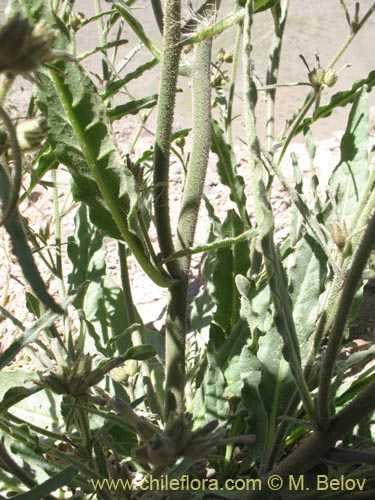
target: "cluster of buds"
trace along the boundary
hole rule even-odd
[[[216,447],[217,437],[213,433],[218,425],[218,421],[212,421],[199,429],[193,431],[193,422],[190,414],[184,414],[180,416],[171,415],[163,432],[155,433],[144,445],[134,449],[133,452],[134,458],[144,463],[148,463],[158,467],[166,467],[178,458],[182,457],[193,460],[200,460],[208,457],[215,451]]]
[[[220,443],[221,431],[215,431],[218,425],[218,421],[212,421],[198,429],[193,430],[193,420],[191,414],[185,414],[177,416],[172,413],[169,417],[164,430],[162,430],[144,418],[138,416],[128,404],[119,399],[112,400],[112,407],[129,421],[133,425],[143,444],[133,450],[133,454],[134,458],[142,463],[148,463],[158,468],[158,470],[165,468],[179,458],[182,457],[193,460],[199,460],[210,457]]]
[[[56,36],[55,32],[48,27],[43,20],[33,25],[26,19],[17,14],[0,28],[0,72],[5,72],[13,74],[27,74],[37,69],[41,65],[59,59],[72,59],[71,55],[64,51],[52,49],[52,46],[55,40]]]
[[[110,371],[123,363],[123,357],[116,357],[93,369],[92,364],[92,356],[89,354],[83,355],[82,353],[74,363],[70,364],[60,361],[55,371],[51,372],[47,375],[42,377],[37,383],[57,394],[65,395],[69,395],[77,398],[85,396],[90,388],[100,382],[105,376]]]
[[[308,78],[311,85],[317,93],[321,91],[324,86],[331,87],[335,85],[338,79],[338,75],[337,72],[330,68],[326,69],[322,68],[320,64],[320,60],[319,55],[315,54],[318,66],[311,70],[306,60],[303,55],[299,55],[308,70]]]

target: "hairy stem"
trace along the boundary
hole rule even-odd
[[[327,348],[324,354],[320,375],[318,398],[318,422],[320,429],[324,430],[328,429],[330,422],[331,405],[332,401],[331,390],[331,382],[337,354],[341,344],[345,326],[350,313],[353,298],[362,278],[362,274],[372,251],[375,241],[375,210],[371,216],[363,235],[344,280],[344,284],[340,294],[340,298],[338,306],[333,322],[328,341]]]
[[[167,0],[164,21],[163,53],[163,57],[160,81],[154,159],[154,200],[155,222],[160,250],[164,259],[170,256],[174,250],[170,221],[169,200],[169,172],[170,154],[177,82],[181,47],[179,45],[180,38],[181,4],[180,0]],[[181,278],[181,273],[178,263],[170,262],[166,267],[173,278]]]
[[[191,161],[186,176],[177,230],[176,251],[187,251],[193,244],[199,209],[202,196],[207,167],[211,138],[211,96],[210,73],[212,39],[204,41],[197,46],[194,65],[192,89],[193,103],[193,139]],[[187,254],[178,260],[182,275],[178,283],[170,288],[170,301],[168,309],[166,339],[166,417],[170,411],[182,412],[184,404],[183,400],[185,381],[185,354],[187,311],[188,278],[191,256]],[[211,8],[218,7],[214,3]]]
[[[273,86],[277,84],[283,35],[286,23],[289,3],[289,0],[285,0],[282,7],[278,4],[272,8],[272,12],[274,21],[274,33],[267,71],[267,77],[266,82],[267,86]],[[275,131],[275,110],[276,88],[277,87],[267,90],[267,151],[273,158]]]

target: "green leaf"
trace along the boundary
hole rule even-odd
[[[230,146],[225,141],[224,135],[222,130],[217,122],[213,119],[212,124],[212,150],[218,157],[217,167],[221,182],[230,188],[230,198],[236,205],[242,220],[244,223],[249,224],[248,216],[246,210],[246,206],[245,185],[243,177],[237,173],[235,156]]]
[[[308,354],[308,345],[313,342],[312,334],[315,329],[319,310],[319,297],[323,291],[325,278],[327,273],[327,259],[319,244],[308,232],[298,243],[293,253],[288,257],[287,262],[290,294],[293,304],[293,314],[297,335],[300,343],[302,358],[303,360]]]
[[[161,53],[160,51],[147,36],[145,33],[142,25],[136,18],[125,2],[124,0],[107,0],[121,15],[140,40],[145,46],[153,55],[153,56],[159,60],[161,60]]]
[[[212,294],[215,303],[217,307],[213,317],[215,323],[223,330],[229,334],[239,319],[240,315],[240,303],[239,294],[235,282],[235,277],[239,274],[246,274],[250,265],[248,241],[245,241],[232,247],[221,248],[217,250],[217,261],[213,273],[214,290]],[[223,224],[221,237],[236,237],[244,231],[244,226],[241,220],[233,210],[230,210]]]
[[[281,0],[255,0],[254,3],[254,12],[257,13],[271,8],[277,5],[280,1]],[[244,8],[246,4],[246,0],[237,0],[239,5]]]
[[[336,222],[338,216],[338,222],[345,222],[348,228],[355,225],[356,221],[352,221],[357,209],[357,205],[366,186],[369,174],[368,170],[369,160],[368,152],[369,136],[369,112],[368,95],[366,87],[363,87],[362,91],[356,95],[349,117],[347,127],[341,142],[341,158],[339,163],[336,167],[329,181],[330,188],[335,197],[338,211],[337,215],[332,212],[330,222]]]
[[[131,81],[138,78],[144,74],[147,70],[151,69],[156,66],[159,62],[158,58],[154,58],[141,65],[135,70],[126,74],[125,78],[119,79],[109,83],[105,90],[101,95],[102,99],[104,100],[118,92],[122,87]]]
[[[115,203],[125,224],[130,213],[135,207],[137,197],[134,177],[123,167],[119,154],[114,145],[107,124],[106,109],[95,88],[83,69],[77,64],[69,63],[58,67],[63,74],[55,72],[51,74],[52,78],[45,73],[38,74],[43,87],[38,90],[38,104],[47,119],[49,127],[48,141],[53,149],[58,160],[67,166],[74,180],[73,192],[76,199],[83,201],[89,206],[91,220],[105,233],[118,239],[124,238],[111,205]]]
[[[56,475],[39,485],[34,487],[26,493],[19,494],[13,497],[14,499],[23,500],[39,500],[49,494],[61,487],[66,485],[70,483],[73,478],[78,474],[78,470],[73,467],[67,467],[62,471],[56,474]]]
[[[6,220],[4,225],[6,230],[10,237],[12,247],[12,251],[18,262],[25,278],[30,285],[37,298],[48,308],[55,313],[60,314],[64,312],[60,305],[56,303],[50,294],[34,260],[31,248],[29,246],[27,238],[21,222],[20,216],[17,208],[14,208]],[[6,208],[11,190],[9,179],[7,174],[1,165],[0,170],[0,201]]]
[[[89,220],[87,206],[81,203],[75,215],[75,230],[73,236],[68,237],[68,244],[67,249],[68,255],[73,267],[68,276],[68,282],[70,291],[82,286],[86,281],[99,283],[104,276],[106,267],[105,265],[106,247],[104,240],[104,235],[94,227]],[[74,304],[76,308],[82,309],[85,290],[82,290],[76,298]]]
[[[131,114],[134,115],[138,114],[141,110],[151,108],[157,104],[158,96],[155,94],[142,99],[133,100],[128,103],[121,105],[119,105],[114,108],[109,109],[109,116],[112,122],[120,119],[124,116]]]
[[[35,394],[43,389],[41,386],[34,386],[27,388],[23,386],[13,387],[8,390],[4,395],[2,400],[0,403],[0,413],[5,412],[13,406],[30,396]]]
[[[126,352],[123,357],[124,361],[127,360],[131,360],[129,359],[141,361],[149,359],[153,357],[157,354],[157,352],[154,346],[147,344],[143,344],[145,345],[136,346],[132,347],[126,351]]]
[[[225,381],[222,371],[217,364],[217,356],[214,350],[214,345],[211,340],[208,344],[208,364],[203,381],[196,393],[194,403],[194,415],[197,420],[198,425],[202,425],[213,420],[219,420],[219,422],[225,422],[228,417],[230,409],[228,400],[224,397]]]
[[[34,342],[38,337],[41,331],[51,326],[58,317],[58,314],[53,312],[48,312],[39,319],[29,328],[24,331],[0,356],[0,370],[10,363],[23,348],[30,343]],[[62,303],[63,307],[65,307],[74,300],[74,296],[70,296]]]
[[[239,368],[241,375],[241,379],[243,386],[241,391],[242,401],[245,408],[248,412],[249,416],[248,433],[255,434],[256,438],[255,444],[250,447],[257,457],[262,457],[267,436],[268,426],[268,418],[259,389],[262,378],[262,365],[256,356],[245,346],[242,350],[239,364]]]

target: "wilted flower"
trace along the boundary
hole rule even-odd
[[[39,65],[47,63],[57,59],[72,59],[72,56],[66,52],[58,50],[52,48],[56,36],[54,31],[49,28],[44,21],[40,21],[36,25],[32,25],[27,19],[18,14],[0,28],[0,72],[5,72],[17,74],[26,74],[37,69]]]

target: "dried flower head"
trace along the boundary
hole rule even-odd
[[[56,36],[55,32],[48,27],[44,21],[40,21],[36,25],[32,25],[26,18],[22,18],[20,14],[17,14],[0,28],[0,72],[6,72],[16,74],[26,74],[36,70],[38,66],[52,61],[58,59],[70,59],[73,57],[66,52],[58,50],[52,48]]]

